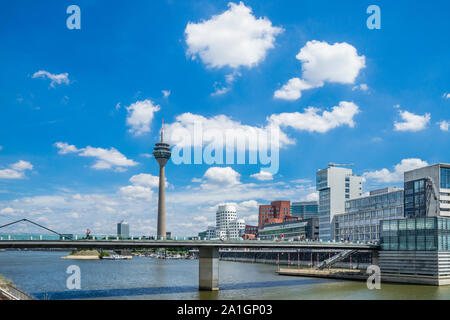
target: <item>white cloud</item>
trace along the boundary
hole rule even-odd
[[[366,92],[364,91],[368,91],[369,88],[368,85],[363,83],[363,84],[358,85],[353,87],[352,90],[353,91],[360,90]]]
[[[394,127],[395,131],[410,131],[415,132],[420,131],[425,129],[427,125],[430,121],[431,117],[430,113],[426,113],[425,115],[419,115],[406,111],[399,110],[399,114],[403,121],[402,122],[394,121]]]
[[[142,174],[135,175],[131,177],[129,181],[134,185],[139,186],[141,186],[153,188],[158,188],[159,186],[159,178],[158,176],[154,176],[150,174],[146,174],[142,173]],[[167,180],[166,182],[166,187],[167,185]]]
[[[168,98],[171,94],[171,91],[169,90],[162,90],[163,96],[164,98]]]
[[[16,211],[15,209],[14,211],[14,209],[10,207],[5,207],[7,208],[4,208],[0,210],[0,214],[7,215],[14,215]]]
[[[318,192],[313,192],[309,194],[303,198],[303,201],[317,201],[319,200],[319,196]]]
[[[199,23],[188,22],[185,31],[186,39],[186,43],[188,47],[187,54],[194,59],[198,57],[209,67],[219,68],[227,66],[234,68],[242,66],[253,67],[265,59],[268,50],[274,47],[275,36],[281,33],[283,28],[273,27],[271,21],[265,17],[256,19],[252,14],[251,8],[247,7],[241,2],[237,4],[230,2],[228,5],[229,9],[221,14],[213,16],[210,20],[206,20]]]
[[[292,78],[280,89],[275,92],[274,95],[275,98],[287,100],[291,100],[291,101],[299,99],[303,90],[307,90],[313,88],[314,88],[314,86],[303,80],[298,78]]]
[[[240,184],[240,174],[234,170],[230,167],[212,167],[208,168],[203,177],[203,183],[201,184],[202,188],[215,188],[228,187]]]
[[[380,170],[365,172],[362,176],[367,179],[371,179],[377,182],[386,183],[402,182],[404,178],[404,172],[428,166],[427,162],[420,159],[414,158],[408,159],[403,159],[399,164],[395,165],[393,171],[387,170],[389,169],[384,168]]]
[[[0,179],[20,179],[25,178],[25,173],[27,170],[31,170],[33,169],[33,165],[29,162],[21,160],[11,165],[10,164],[9,168],[3,169],[0,170]]]
[[[150,132],[150,126],[154,116],[154,113],[160,111],[160,105],[154,105],[153,101],[146,99],[148,100],[138,101],[125,108],[128,113],[126,121],[127,125],[131,127],[129,130],[132,133],[137,136]]]
[[[54,145],[59,149],[58,153],[61,154],[77,153],[80,157],[91,157],[96,158],[96,162],[90,167],[97,170],[112,169],[118,171],[122,171],[129,167],[138,165],[138,163],[130,159],[127,159],[125,155],[124,155],[114,148],[107,149],[101,148],[97,148],[89,146],[79,149],[75,146],[64,142],[58,142]]]
[[[440,130],[445,131],[449,131],[449,127],[450,123],[449,121],[444,120],[438,123],[440,127]]]
[[[444,93],[443,98],[448,99],[450,99],[450,93]]]
[[[294,112],[296,113],[289,113],[275,114],[270,116],[269,121],[273,124],[282,127],[291,127],[297,130],[303,130],[311,132],[316,132],[323,133],[340,126],[346,125],[353,129],[355,124],[353,119],[359,112],[359,107],[352,102],[347,102],[343,101],[339,103],[339,106],[332,107],[331,111],[324,110],[320,115],[320,109],[313,107],[306,108],[304,113]]]
[[[253,200],[247,200],[249,201],[244,201],[239,204],[240,207],[244,207],[250,209],[258,209],[259,205],[257,201]]]
[[[151,200],[153,195],[153,191],[148,187],[132,185],[129,186],[121,187],[120,192],[125,196],[131,199]]]
[[[63,84],[63,83],[68,85],[70,82],[69,77],[68,79],[69,74],[67,73],[55,74],[49,73],[51,72],[41,70],[33,74],[32,78],[47,78],[51,80],[51,84],[50,85],[51,87],[55,87],[55,84]]]
[[[223,95],[230,91],[233,83],[236,81],[236,78],[241,76],[241,73],[234,71],[233,73],[226,75],[225,79],[226,85],[227,86],[224,86],[217,82],[214,85],[215,91],[210,95],[212,96],[216,96]]]
[[[256,179],[260,181],[269,181],[273,180],[273,175],[271,173],[261,170],[260,172],[255,174],[251,175],[251,177]]]
[[[58,149],[58,154],[63,154],[61,155],[72,153],[76,153],[80,151],[73,145],[69,145],[68,143],[58,142],[54,144]]]
[[[274,93],[274,98],[289,100],[296,100],[300,98],[303,90],[322,87],[327,82],[331,83],[350,84],[354,83],[361,69],[365,68],[365,56],[359,56],[355,47],[345,42],[331,45],[324,41],[313,40],[308,42],[299,52],[296,57],[302,64],[302,79],[298,78],[292,78],[280,89]],[[366,85],[362,85],[361,89],[368,87]]]

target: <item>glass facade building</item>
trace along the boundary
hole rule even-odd
[[[317,218],[318,218],[318,202],[314,201],[309,201],[311,202],[295,202],[291,204],[291,215],[297,217],[304,219]]]
[[[315,219],[310,219],[299,221],[287,221],[283,223],[274,224],[265,226],[263,229],[259,229],[259,238],[262,240],[282,240],[280,239],[289,240],[287,239],[302,240],[306,239],[313,240],[317,240],[319,231],[318,220],[317,218]]]
[[[381,226],[381,244],[382,250],[393,251],[450,251],[450,219],[443,217],[425,217],[423,218],[414,218],[398,220],[382,221]]]
[[[330,241],[335,239],[333,223],[334,216],[345,211],[345,204],[346,200],[357,198],[362,195],[362,186],[363,178],[353,174],[351,169],[340,167],[331,164],[328,168],[317,171],[316,176],[316,188],[319,194],[319,204],[318,208],[319,224],[319,239],[325,241]]]
[[[334,225],[335,241],[380,242],[380,222],[383,220],[388,220],[404,218],[403,205],[403,189],[386,188],[384,189],[372,191],[369,196],[346,201],[344,214],[339,214],[334,217]]]

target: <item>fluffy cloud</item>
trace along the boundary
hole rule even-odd
[[[365,68],[365,56],[359,56],[355,47],[345,42],[331,45],[326,42],[322,42],[314,40],[308,42],[300,51],[296,57],[302,64],[302,79],[298,78],[292,78],[280,89],[273,94],[275,98],[287,100],[296,100],[300,98],[302,91],[323,86],[325,82],[345,84],[353,84],[361,69]],[[365,86],[359,88],[367,88]]]
[[[75,146],[64,142],[58,142],[54,145],[59,149],[58,154],[64,154],[75,153],[82,157],[91,157],[96,158],[96,162],[90,167],[98,170],[113,169],[119,171],[124,171],[128,167],[135,166],[139,163],[127,158],[115,148],[106,149],[102,148],[96,148],[89,146],[79,149]]]
[[[274,97],[278,99],[291,100],[296,100],[300,98],[303,90],[307,90],[313,88],[314,88],[314,86],[303,80],[298,78],[291,78],[281,89],[277,90],[274,94]]]
[[[251,175],[251,177],[256,179],[260,181],[269,181],[273,180],[273,175],[271,173],[261,170],[260,172],[255,174]]]
[[[45,70],[41,70],[33,74],[32,78],[47,78],[51,81],[50,86],[55,88],[55,84],[63,84],[63,83],[68,85],[70,82],[69,77],[68,79],[69,73],[53,74]]]
[[[376,182],[387,183],[402,182],[404,177],[403,175],[405,171],[408,171],[423,167],[428,166],[427,162],[420,159],[414,158],[408,159],[403,159],[399,164],[395,165],[393,171],[391,171],[388,169],[384,168],[380,170],[372,171],[367,172],[363,174],[363,177],[367,179],[371,179]]]
[[[164,98],[168,98],[171,94],[171,91],[169,90],[162,90],[163,96]]]
[[[353,119],[359,112],[359,107],[352,102],[347,102],[343,101],[339,103],[339,106],[332,107],[331,111],[324,110],[320,115],[320,109],[313,107],[309,107],[305,109],[305,112],[301,113],[297,112],[293,113],[287,113],[277,114],[270,116],[269,121],[273,124],[282,127],[291,127],[297,130],[303,130],[311,132],[316,132],[323,133],[340,126],[346,125],[353,128],[355,124]]]
[[[449,131],[449,127],[450,123],[449,121],[444,120],[438,123],[440,127],[440,130],[445,131]]]
[[[138,186],[143,186],[153,188],[157,188],[159,185],[159,177],[151,175],[152,174],[147,174],[141,173],[143,174],[134,175],[134,176],[130,178],[130,182]]]
[[[150,132],[150,126],[154,116],[154,113],[160,111],[160,105],[155,105],[152,101],[147,99],[148,100],[138,101],[125,108],[128,113],[126,121],[127,125],[130,126],[130,132],[137,136]]]
[[[21,160],[11,165],[10,164],[9,168],[3,169],[0,170],[0,179],[20,179],[25,178],[25,173],[27,170],[31,170],[33,169],[33,165],[29,162]]]
[[[202,188],[215,188],[228,187],[240,184],[240,174],[234,170],[230,167],[210,167],[205,173],[203,177],[203,183],[201,184]]]
[[[151,200],[153,195],[153,191],[148,187],[133,185],[129,185],[131,186],[120,187],[120,192],[125,196],[131,199]]]
[[[450,99],[450,93],[444,93],[443,98],[448,99]]]
[[[303,201],[317,201],[319,200],[319,196],[318,192],[313,192],[307,195],[303,198]]]
[[[268,50],[274,47],[275,37],[284,30],[278,27],[273,27],[271,21],[266,18],[255,18],[252,13],[251,9],[240,2],[239,4],[231,3],[228,4],[229,9],[221,14],[211,17],[211,19],[196,23],[188,22],[185,31],[187,48],[187,54],[193,58],[199,57],[208,67],[219,68],[227,66],[234,68],[242,66],[252,67],[256,65],[264,59]]]
[[[395,131],[410,131],[415,132],[420,131],[425,129],[427,125],[430,121],[431,117],[430,113],[426,113],[425,115],[419,115],[406,111],[399,110],[400,117],[403,121],[400,122],[396,121],[394,123],[394,127]]]

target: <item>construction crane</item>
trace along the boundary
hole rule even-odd
[[[343,166],[353,167],[356,165],[354,164],[338,164],[330,162],[328,165],[330,167],[345,167]]]

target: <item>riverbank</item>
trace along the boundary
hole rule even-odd
[[[96,250],[81,250],[77,251],[74,251],[70,254],[66,256],[63,256],[62,259],[84,260],[99,260],[100,258],[100,252],[99,252]]]

